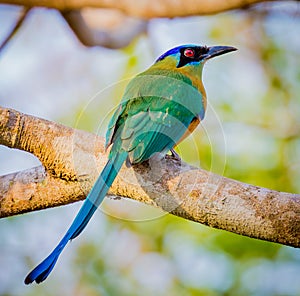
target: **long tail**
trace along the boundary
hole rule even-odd
[[[42,261],[39,265],[28,274],[24,281],[25,284],[29,284],[33,282],[40,283],[46,279],[54,267],[59,256],[69,240],[71,240],[75,238],[81,233],[88,223],[92,216],[103,200],[119,171],[122,165],[127,157],[127,152],[119,152],[116,156],[109,160],[104,168],[90,192],[81,208],[70,227],[64,236],[56,247],[49,256]]]

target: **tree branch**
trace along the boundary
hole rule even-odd
[[[147,22],[139,19],[132,18],[125,16],[121,13],[116,10],[112,11],[115,12],[115,18],[119,18],[118,25],[111,28],[102,28],[97,26],[96,28],[90,27],[81,11],[77,10],[71,10],[69,11],[62,11],[61,13],[64,18],[73,32],[81,43],[86,46],[102,46],[107,48],[116,49],[122,48],[130,44],[134,38],[143,33],[147,31]],[[94,13],[93,17],[102,18],[107,14],[107,9],[96,9],[92,10],[89,10],[89,15]],[[110,17],[112,14],[111,10]]]
[[[120,10],[129,16],[146,19],[161,17],[173,17],[197,15],[203,15],[214,14],[234,9],[244,8],[257,3],[271,1],[273,0],[233,0],[229,1],[219,0],[176,0],[178,1],[170,0],[142,0],[138,1],[132,0],[121,0],[117,1],[109,0],[55,0],[6,0],[0,0],[1,3],[20,5],[33,7],[36,6],[41,6],[51,8],[55,8],[62,11],[67,10],[78,10],[85,7],[102,8],[111,8]]]
[[[31,7],[23,7],[22,11],[20,13],[20,17],[19,15],[18,19],[13,27],[7,36],[2,42],[0,45],[0,54],[9,42],[17,32],[23,24],[29,13],[31,9]]]
[[[239,234],[296,247],[300,247],[300,195],[279,192],[246,184],[233,180],[193,167],[169,158],[158,162],[149,162],[129,168],[123,167],[110,190],[110,194],[131,198],[155,206],[180,217]],[[92,186],[106,160],[102,138],[86,132],[74,129],[52,122],[20,113],[11,109],[0,108],[0,144],[32,153],[40,159],[42,166],[0,177],[0,217],[5,217],[26,212],[70,203],[84,198]]]

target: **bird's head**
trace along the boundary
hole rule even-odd
[[[175,66],[174,65],[178,68],[189,66],[202,66],[208,60],[214,57],[233,51],[237,50],[236,48],[229,46],[213,46],[211,47],[195,45],[187,44],[189,45],[183,45],[173,48],[169,50],[163,54],[156,60],[155,64],[163,63]]]

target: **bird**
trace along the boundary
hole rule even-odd
[[[40,283],[46,279],[53,269],[62,251],[68,242],[76,238],[85,228],[96,210],[100,205],[124,163],[134,166],[158,155],[163,157],[170,151],[173,156],[178,159],[179,157],[174,148],[192,132],[204,118],[207,103],[206,94],[202,81],[202,72],[204,64],[212,58],[237,50],[234,46],[204,46],[192,44],[186,44],[172,48],[157,58],[153,65],[143,72],[131,79],[126,88],[120,103],[109,122],[106,135],[106,149],[110,148],[107,163],[96,181],[71,225],[61,240],[51,253],[25,277],[24,283],[29,284],[33,282]]]

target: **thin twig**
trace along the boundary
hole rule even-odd
[[[0,46],[0,52],[1,52],[17,32],[19,29],[23,24],[25,20],[28,15],[29,11],[33,8],[31,7],[23,7],[23,8],[18,19],[16,23],[9,34],[7,36],[4,40]]]

